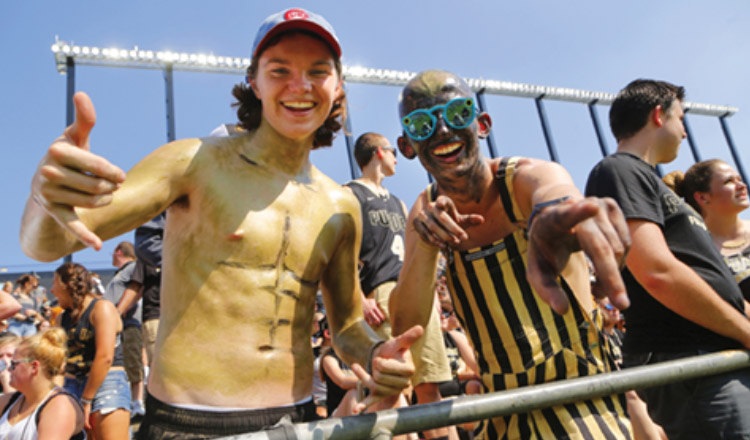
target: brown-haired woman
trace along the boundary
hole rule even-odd
[[[676,193],[701,214],[717,248],[723,256],[739,285],[746,300],[750,300],[750,221],[740,219],[739,214],[750,206],[747,185],[732,167],[719,159],[714,159],[695,163],[683,176],[679,173],[672,173],[669,179],[665,178],[668,184],[672,184]]]
[[[75,397],[63,389],[57,386],[55,380],[62,373],[66,357],[66,337],[63,329],[53,328],[32,336],[20,343],[15,352],[9,367],[11,374],[11,384],[19,391],[0,396],[0,406],[3,410],[0,419],[0,437],[21,440],[83,438],[83,410]]]
[[[69,350],[65,372],[65,388],[80,399],[83,406],[85,426],[91,431],[95,439],[127,439],[129,430],[130,391],[124,367],[120,337],[122,322],[113,304],[107,301],[96,298],[91,289],[89,272],[81,265],[76,263],[64,263],[55,272],[52,291],[65,311],[58,319],[58,323],[67,333]]]

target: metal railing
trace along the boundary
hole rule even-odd
[[[732,350],[627,369],[620,371],[526,387],[483,395],[465,396],[436,403],[382,411],[376,413],[338,418],[332,418],[314,422],[284,425],[274,430],[222,438],[224,440],[278,440],[367,439],[386,440],[395,435],[509,415],[623,392],[634,389],[641,389],[750,367],[750,351]]]

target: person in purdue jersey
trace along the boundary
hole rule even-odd
[[[360,270],[359,274],[365,319],[381,338],[388,339],[391,335],[391,327],[388,310],[388,303],[391,292],[395,286],[404,261],[404,237],[406,210],[405,204],[382,185],[384,178],[395,174],[396,150],[383,135],[370,132],[360,136],[355,143],[354,156],[362,172],[361,177],[346,184],[359,201],[362,214],[362,242],[360,252]],[[411,347],[416,370],[412,380],[419,404],[441,401],[438,383],[450,380],[451,374],[442,338],[439,317],[435,308],[431,315],[423,337]],[[425,433],[428,439],[455,435],[452,429],[442,428]]]
[[[628,300],[618,268],[630,242],[623,216],[612,199],[583,198],[567,172],[555,162],[515,157],[484,159],[478,141],[488,135],[491,128],[490,116],[477,110],[471,89],[459,76],[434,69],[417,74],[402,90],[399,107],[404,134],[397,140],[400,151],[408,158],[417,157],[436,182],[420,194],[410,213],[405,236],[406,259],[397,286],[391,296],[390,308],[394,335],[406,330],[411,323],[425,323],[431,315],[434,291],[422,288],[434,284],[439,250],[447,254],[447,280],[456,313],[476,353],[480,377],[486,392],[496,391],[607,372],[613,368],[599,322],[594,321],[591,284],[584,249],[592,261],[598,277],[597,292],[608,295],[615,306],[626,308]],[[547,439],[552,438],[632,438],[624,395],[611,395],[484,421],[479,428],[481,438]]]

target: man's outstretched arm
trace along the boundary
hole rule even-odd
[[[556,279],[564,270],[572,254],[582,249],[590,259],[597,276],[594,294],[601,297],[607,296],[613,305],[622,309],[628,307],[629,303],[620,271],[630,244],[630,236],[624,216],[614,200],[591,197],[584,199],[565,169],[553,162],[523,158],[519,163],[514,182],[514,188],[521,211],[529,220],[529,247],[527,269],[527,278],[534,289],[557,313],[564,313],[569,307],[567,298]]]
[[[171,202],[185,193],[187,186],[181,178],[200,145],[200,140],[193,139],[174,142],[161,147],[139,162],[127,175],[103,158],[89,151],[88,137],[95,120],[94,107],[87,95],[80,92],[75,95],[76,120],[50,147],[35,172],[21,225],[20,239],[22,248],[27,255],[41,261],[52,261],[87,246],[100,250],[102,241],[122,234],[144,223],[168,207]]]
[[[336,249],[323,273],[321,285],[334,347],[341,358],[349,365],[357,364],[364,370],[371,372],[367,385],[375,395],[382,396],[398,395],[408,384],[415,369],[407,348],[422,334],[422,328],[416,328],[404,335],[383,342],[364,320],[361,301],[362,297],[357,270],[357,265],[361,236],[361,218],[357,204],[353,196],[347,195],[351,200],[341,202],[346,212],[338,216],[339,224],[334,227],[340,235],[337,239]]]

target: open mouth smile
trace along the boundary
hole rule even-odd
[[[303,111],[308,110],[314,107],[315,103],[311,101],[285,101],[287,102],[282,102],[282,106],[289,110],[296,111]]]
[[[441,145],[435,148],[432,152],[433,156],[441,160],[446,161],[454,160],[460,154],[463,149],[464,143],[462,142],[450,142]]]

